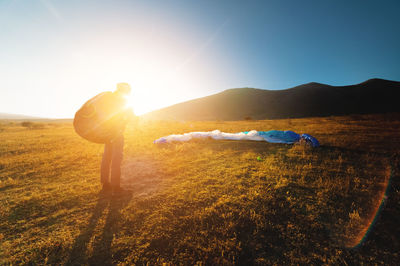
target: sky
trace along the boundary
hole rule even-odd
[[[118,82],[129,82],[132,87],[132,100],[136,115],[184,101],[217,93],[230,88],[250,87],[264,89],[284,89],[310,82],[318,82],[333,85],[346,85],[359,83],[371,78],[381,78],[400,81],[400,1],[291,0],[238,1],[230,0],[152,0],[140,1],[114,0],[110,1],[58,0],[0,0],[0,112],[13,113],[52,118],[72,118],[74,114],[85,101],[103,91],[114,91]]]

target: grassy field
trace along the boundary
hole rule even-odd
[[[400,263],[400,184],[400,115],[364,115],[359,116],[232,122],[159,122],[141,121],[138,128],[128,127],[125,133],[125,155],[123,164],[122,185],[131,191],[120,197],[100,194],[99,170],[103,146],[85,141],[75,134],[70,123],[43,123],[25,124],[2,121],[0,125],[0,264],[164,264],[303,264],[384,264],[395,265]],[[195,131],[208,131],[216,129],[227,132],[251,130],[292,130],[299,133],[308,133],[319,139],[321,147],[313,149],[305,145],[272,144],[263,142],[199,140],[189,142],[155,145],[152,141],[165,135]]]

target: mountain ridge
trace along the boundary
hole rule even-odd
[[[400,96],[400,82],[375,78],[353,85],[336,86],[314,82],[299,85],[291,88],[280,90],[267,90],[252,88],[237,88],[225,90],[219,93],[191,100],[160,109],[143,115],[144,118],[163,120],[233,120],[254,119],[258,120],[265,119],[273,119],[328,116],[333,115],[366,114],[375,113],[400,112],[400,106],[397,101]]]
[[[44,118],[32,116],[19,114],[8,113],[0,112],[0,119],[9,120],[22,120],[27,119],[25,120],[40,119],[44,119]]]

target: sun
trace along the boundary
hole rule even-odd
[[[133,100],[133,97],[131,95],[127,95],[125,98],[126,102],[125,104],[125,108],[130,109],[133,111],[135,112],[133,113],[138,114],[134,111],[137,111],[134,109],[135,104]]]
[[[139,116],[152,111],[169,106],[176,103],[182,101],[179,97],[179,93],[173,88],[175,84],[171,85],[167,84],[165,81],[164,84],[153,84],[146,81],[147,82],[136,83],[132,88],[131,94],[126,96],[126,107],[132,109],[135,115]]]
[[[140,96],[136,94],[131,94],[126,97],[126,108],[127,108],[131,109],[134,113],[136,115],[141,115],[151,111],[156,108],[153,102],[148,100],[146,97]]]

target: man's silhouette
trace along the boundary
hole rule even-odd
[[[102,190],[106,192],[111,190],[115,193],[123,192],[120,186],[121,164],[123,157],[124,136],[123,135],[127,122],[134,116],[132,110],[126,108],[126,101],[125,97],[130,94],[131,88],[129,84],[125,83],[118,83],[117,88],[115,92],[106,92],[102,97],[102,112],[108,115],[107,119],[112,122],[112,127],[114,137],[105,143],[104,151],[101,166],[101,176]]]

